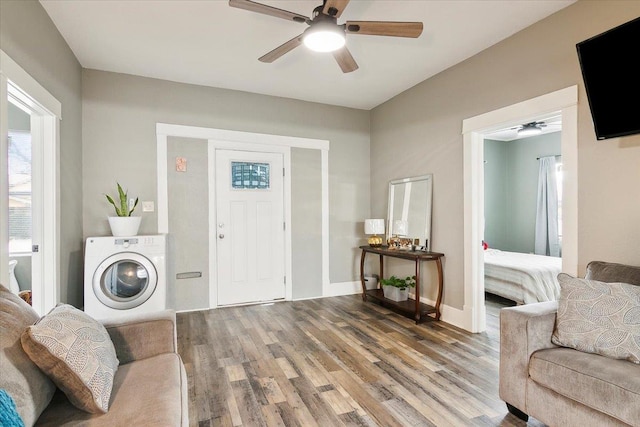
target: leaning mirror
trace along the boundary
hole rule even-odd
[[[387,229],[387,242],[393,237],[408,238],[414,241],[418,239],[417,245],[426,250],[431,250],[431,236],[432,194],[433,174],[393,180],[389,182]]]

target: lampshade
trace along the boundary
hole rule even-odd
[[[364,223],[364,230],[365,234],[369,235],[384,234],[385,230],[385,219],[366,219]]]
[[[303,43],[310,49],[317,52],[332,52],[341,48],[345,45],[345,38],[344,29],[333,24],[320,22],[306,29],[303,35]]]
[[[406,236],[408,233],[408,221],[404,220],[394,220],[393,223],[393,234],[400,236]]]

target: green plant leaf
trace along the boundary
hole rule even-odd
[[[119,196],[120,204],[120,212],[119,216],[130,216],[127,205],[127,192],[124,191],[119,183],[117,183],[117,187]]]
[[[105,194],[106,197],[109,202],[114,206],[116,213],[117,216],[122,216],[120,211],[119,211],[118,207],[114,201],[110,196]]]
[[[396,287],[401,289],[405,289],[408,287],[415,287],[415,276],[411,277],[406,277],[404,280],[393,275],[387,279],[381,279],[380,281],[383,286],[391,286]]]
[[[131,215],[135,209],[138,204],[139,198],[136,198],[135,203],[134,201],[134,205],[131,209],[128,214],[128,216],[132,216]]]

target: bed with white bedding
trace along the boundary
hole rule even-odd
[[[557,276],[562,270],[562,259],[557,257],[511,252],[494,249],[488,249],[484,251],[485,291],[503,297],[521,304],[558,300],[560,292]]]

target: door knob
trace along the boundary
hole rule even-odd
[[[219,234],[219,238],[222,239],[224,239],[224,234],[220,233],[222,234]]]

